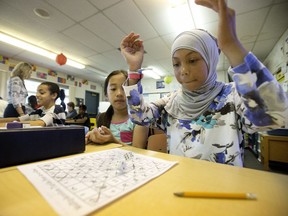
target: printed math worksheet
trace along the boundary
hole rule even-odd
[[[139,187],[154,178],[162,174],[175,165],[177,162],[168,161],[139,154],[129,151],[116,148],[116,149],[107,150],[91,153],[78,155],[73,157],[19,166],[17,167],[20,171],[34,186],[54,209],[60,215],[71,215],[69,216],[85,215],[94,211],[114,200]]]

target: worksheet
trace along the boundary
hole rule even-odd
[[[81,215],[85,215],[94,211],[116,199],[137,188],[154,178],[162,174],[175,165],[177,162],[164,160],[146,156],[122,149],[116,148],[115,149],[107,150],[75,156],[68,158],[61,159],[19,166],[17,167],[20,171],[34,186],[54,209],[60,215],[68,215],[72,216]]]

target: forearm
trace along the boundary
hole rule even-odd
[[[135,147],[145,149],[147,148],[147,143],[149,131],[149,129],[148,127],[136,125],[133,132],[133,138],[132,145]]]
[[[229,62],[232,67],[236,67],[238,65],[242,64],[244,61],[245,56],[248,54],[248,51],[243,47],[241,43],[237,41],[232,44],[229,45],[224,48],[226,49],[222,49],[222,51],[227,58]]]
[[[21,116],[25,115],[25,114],[23,110],[21,105],[19,105],[15,108],[16,110],[20,117]]]

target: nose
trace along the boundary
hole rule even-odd
[[[122,89],[118,89],[116,95],[118,97],[122,97],[124,94],[124,90]]]
[[[182,65],[180,69],[181,74],[182,76],[187,75],[188,75],[188,71],[189,72],[186,66],[184,65]]]

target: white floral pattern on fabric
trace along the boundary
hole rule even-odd
[[[226,83],[220,92],[202,115],[194,119],[187,120],[175,119],[165,111],[165,104],[174,98],[175,94],[179,94],[179,90],[170,94],[166,97],[148,105],[144,103],[143,99],[141,81],[136,85],[127,87],[123,85],[127,98],[129,110],[132,121],[141,125],[158,127],[165,131],[168,136],[168,153],[182,156],[237,166],[243,166],[242,152],[244,147],[243,134],[245,132],[252,133],[263,130],[284,127],[285,123],[285,117],[288,116],[288,100],[286,94],[264,65],[251,53],[246,56],[245,63],[229,71],[234,74],[233,78],[236,83]],[[254,77],[251,81],[251,76]]]

